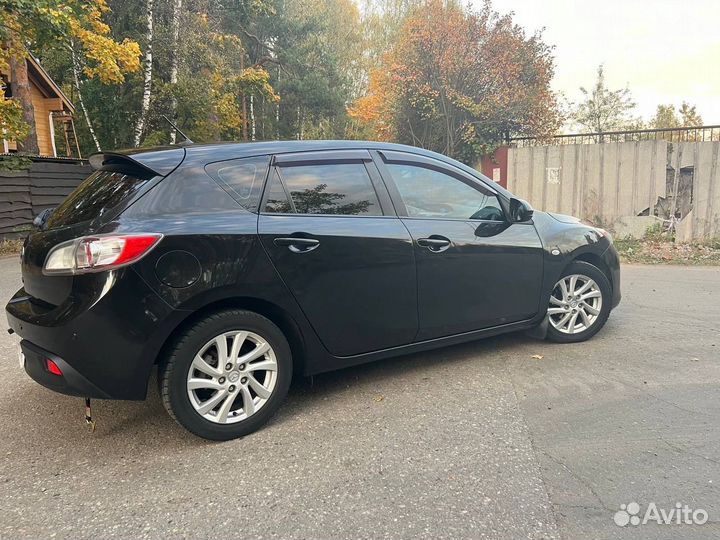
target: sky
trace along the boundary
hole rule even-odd
[[[628,86],[637,105],[636,114],[649,121],[659,104],[673,104],[678,108],[683,100],[696,105],[705,125],[720,124],[720,0],[492,0],[493,9],[502,13],[515,12],[514,20],[531,33],[544,27],[544,42],[555,47],[555,67],[554,90],[563,92],[571,102],[581,101],[580,86],[591,87],[596,79],[597,67],[603,63],[608,87],[614,89]],[[472,0],[478,9],[482,0]]]

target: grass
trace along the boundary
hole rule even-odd
[[[704,265],[720,266],[720,240],[698,243],[676,243],[673,238],[664,233],[658,233],[652,230],[642,239],[628,238],[616,239],[614,243],[622,261],[628,263],[651,264]]]
[[[14,239],[12,240],[4,240],[0,241],[0,256],[4,256],[16,254],[19,254],[23,244],[24,239]]]

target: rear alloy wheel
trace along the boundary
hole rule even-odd
[[[579,261],[571,264],[558,281],[552,291],[547,312],[548,316],[548,339],[559,342],[577,342],[586,340],[600,330],[605,323],[609,314],[611,298],[611,286],[605,274],[596,267],[588,263]]]
[[[208,439],[225,440],[240,437],[254,431],[264,424],[281,404],[288,390],[291,377],[292,365],[289,346],[282,332],[269,320],[255,313],[239,310],[226,310],[209,316],[187,331],[179,341],[161,370],[160,378],[163,401],[167,410],[176,421],[195,434]]]
[[[264,406],[275,388],[277,380],[277,363],[274,351],[266,340],[253,332],[235,330],[218,335],[205,344],[195,357],[188,371],[187,388],[189,399],[196,412],[207,420],[220,424],[229,424],[239,422],[249,418]]]

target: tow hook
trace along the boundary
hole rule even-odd
[[[85,398],[85,420],[90,432],[94,432],[96,426],[96,422],[92,418],[91,402],[90,398]]]

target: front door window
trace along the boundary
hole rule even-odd
[[[389,163],[387,167],[404,203],[409,217],[451,219],[472,219],[496,221],[504,221],[504,215],[496,195],[479,185],[471,185],[444,172],[428,167],[404,163]]]

